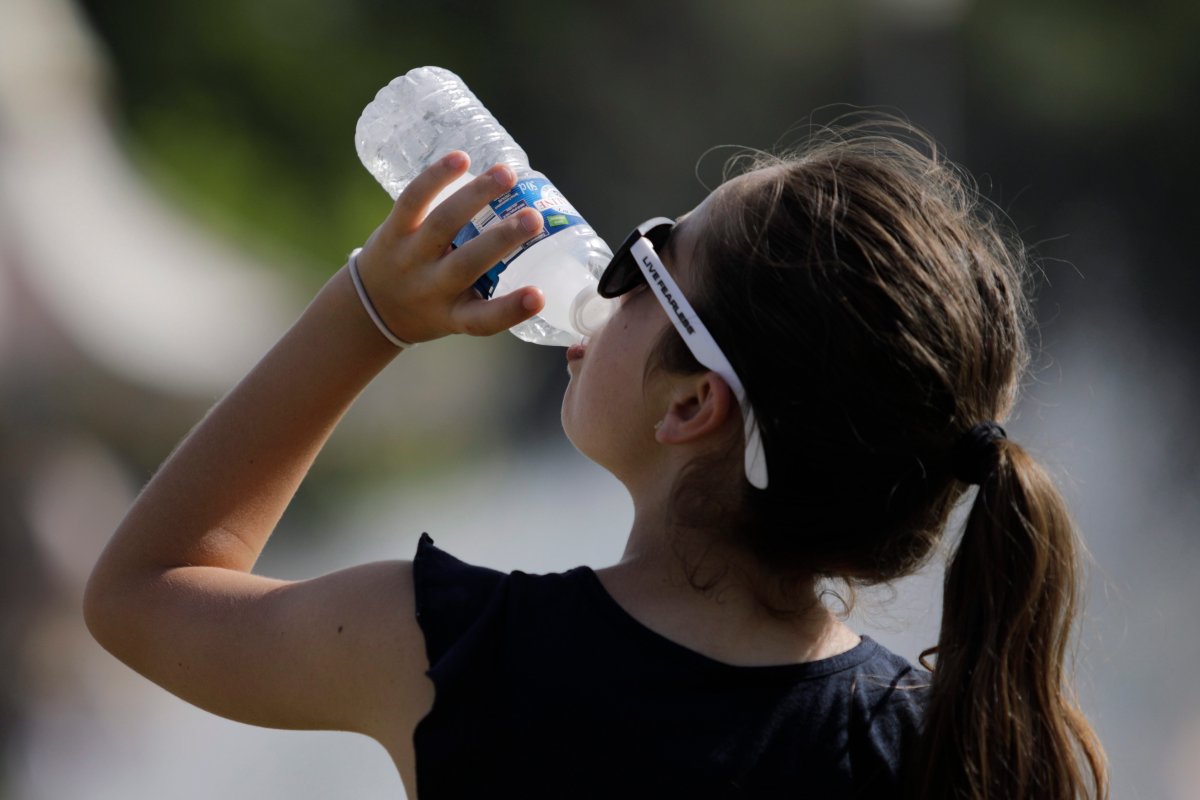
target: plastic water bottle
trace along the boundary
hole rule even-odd
[[[471,156],[471,170],[482,170],[501,162],[511,167],[517,178],[516,187],[490,203],[454,237],[458,247],[497,221],[531,206],[543,214],[543,231],[537,237],[506,256],[477,281],[475,288],[485,298],[530,284],[539,287],[547,300],[540,314],[510,330],[521,339],[538,344],[568,346],[589,335],[607,319],[614,305],[596,292],[599,275],[612,257],[612,251],[544,175],[530,168],[527,156],[456,74],[439,67],[416,68],[390,82],[363,111],[356,128],[356,149],[363,164],[394,199],[425,168],[452,150],[463,150]],[[470,172],[439,194],[435,206],[473,177]]]

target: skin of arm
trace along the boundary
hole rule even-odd
[[[90,631],[105,648],[141,674],[195,705],[236,720],[269,727],[353,730],[382,740],[414,725],[428,706],[424,641],[415,618],[410,561],[368,564],[305,581],[282,581],[251,574],[256,560],[319,451],[357,395],[399,352],[372,326],[344,267],[332,277],[295,323],[251,371],[184,439],[140,494],[99,559],[85,592],[84,615]],[[431,199],[469,167],[465,153],[451,153],[414,179],[359,255],[359,268],[371,300],[389,327],[404,340],[422,343],[451,333],[494,334],[530,317],[545,303],[540,292],[530,286],[485,302],[469,286],[498,259],[541,229],[541,216],[530,210],[497,224],[458,250],[449,249],[450,238],[483,205],[512,186],[516,178],[505,166],[487,170],[430,212]]]

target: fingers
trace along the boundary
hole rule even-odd
[[[501,222],[494,223],[482,234],[445,256],[441,268],[443,277],[450,285],[466,287],[471,285],[485,272],[540,232],[543,226],[543,216],[534,209],[526,208]]]
[[[503,164],[497,164],[488,169],[447,198],[430,213],[424,225],[423,235],[428,236],[433,247],[439,249],[454,238],[460,229],[491,201],[511,189],[516,183],[516,176],[512,169]]]
[[[422,172],[408,184],[398,197],[388,218],[387,226],[403,235],[415,231],[422,223],[433,201],[443,189],[458,179],[466,172],[470,162],[469,156],[463,151],[453,151]]]
[[[506,330],[530,318],[544,307],[545,299],[541,291],[533,287],[525,287],[506,295],[485,300],[474,297],[458,305],[453,314],[456,329],[464,333],[475,336],[489,336]]]
[[[431,210],[429,206],[448,187],[463,179],[469,160],[467,154],[456,150],[424,171],[408,185],[398,198],[385,227],[402,236],[416,234],[412,245],[431,258],[443,257],[455,235],[482,209],[490,202],[511,189],[516,183],[515,173],[507,165],[498,164],[465,183]],[[542,225],[541,215],[534,210],[517,215],[516,227],[501,235],[503,242],[496,242],[492,229],[502,227],[503,223],[489,225],[486,233],[468,244],[493,236],[486,246],[472,248],[476,257],[482,257],[485,251],[492,260],[467,282],[473,282],[483,271],[520,244],[540,232]]]

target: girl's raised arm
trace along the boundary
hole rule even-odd
[[[346,267],[332,277],[288,332],[184,440],[141,493],[102,554],[87,587],[84,612],[96,640],[131,667],[186,700],[223,716],[263,726],[354,730],[381,738],[398,724],[414,724],[424,712],[426,653],[413,611],[410,562],[370,564],[299,583],[274,580],[249,572],[318,452],[355,397],[399,351],[378,332],[361,305]],[[467,170],[467,155],[456,151],[428,169],[408,186],[357,258],[363,283],[385,323],[402,339],[418,343],[456,332],[489,335],[513,326],[542,308],[541,292],[528,287],[487,302],[469,288],[478,275],[541,228],[541,216],[528,209],[455,250],[448,248],[452,237],[486,202],[513,186],[515,175],[502,165],[482,174],[429,212],[433,197]]]

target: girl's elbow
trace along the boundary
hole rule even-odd
[[[88,631],[97,642],[106,649],[110,649],[108,642],[111,637],[111,631],[114,625],[112,620],[118,615],[114,608],[112,592],[101,564],[96,567],[90,575],[85,588],[82,606],[83,618]]]
[[[121,651],[129,642],[129,638],[136,628],[137,611],[133,588],[101,560],[89,577],[84,591],[82,609],[84,622],[91,636],[105,649],[121,660],[125,660]]]

